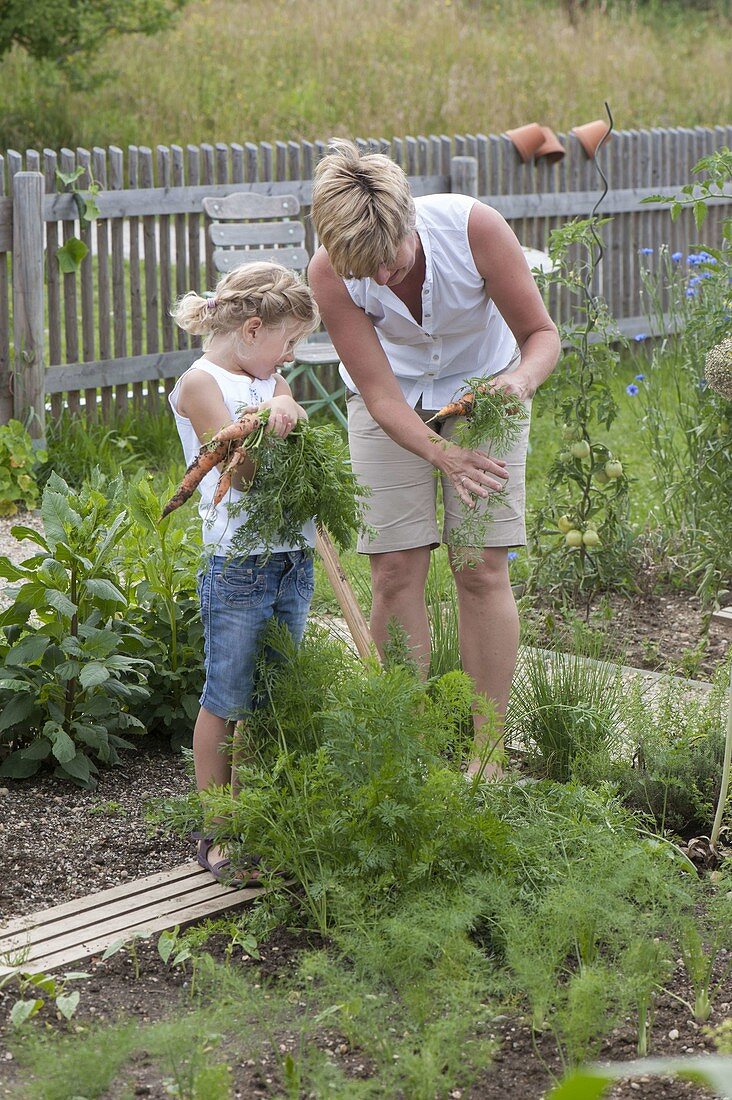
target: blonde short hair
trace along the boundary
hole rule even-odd
[[[331,154],[320,161],[315,171],[311,215],[318,235],[327,252],[333,270],[342,277],[366,278],[375,276],[381,264],[392,265],[400,246],[415,227],[415,208],[406,175],[398,165],[384,154],[361,155],[356,145],[348,141],[338,140],[331,143]]]
[[[257,262],[237,267],[223,276],[218,283],[213,296],[205,297],[193,291],[186,294],[177,301],[171,313],[178,326],[191,334],[206,337],[205,345],[213,336],[226,335],[236,332],[249,318],[258,317],[265,327],[276,327],[290,322],[300,325],[303,336],[315,329],[319,322],[318,310],[309,288],[298,275],[281,265],[267,262]]]

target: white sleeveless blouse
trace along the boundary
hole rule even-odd
[[[178,380],[169,396],[169,400],[183,448],[186,465],[190,464],[202,445],[194,430],[190,420],[179,413],[177,405],[182,380],[190,370],[202,370],[213,378],[221,391],[224,402],[233,419],[237,418],[243,408],[261,403],[273,397],[278,374],[266,380],[233,374],[218,366],[204,356],[195,362]],[[243,513],[232,517],[229,513],[229,505],[242,500],[247,495],[232,487],[224,499],[217,507],[212,504],[219,477],[219,470],[215,468],[204,476],[199,486],[200,496],[198,509],[202,520],[203,544],[218,555],[226,555],[231,547],[232,536],[244,518]],[[303,536],[308,545],[315,546],[315,524],[310,520],[303,529]],[[297,548],[287,542],[270,548],[274,552],[289,551]],[[255,554],[264,552],[265,547],[259,546],[249,552]]]
[[[413,408],[422,397],[422,408],[429,410],[438,409],[452,399],[467,378],[491,376],[508,366],[516,351],[515,338],[494,303],[486,294],[483,278],[477,270],[468,239],[468,217],[476,199],[461,195],[445,194],[415,198],[416,226],[424,252],[426,269],[422,293],[422,325],[417,323],[405,304],[386,286],[381,286],[371,279],[346,279],[345,284],[353,301],[371,320],[407,402]],[[359,392],[342,363],[340,375],[350,389]]]

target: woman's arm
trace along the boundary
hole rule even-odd
[[[371,321],[352,300],[342,279],[334,273],[323,247],[316,252],[309,266],[309,282],[328,333],[347,371],[354,379],[371,415],[388,435],[399,445],[430,462],[450,477],[457,491],[466,504],[474,504],[474,495],[487,496],[489,489],[499,490],[507,476],[502,461],[489,458],[480,451],[469,451],[441,439],[407,404]],[[465,487],[464,482],[470,482],[470,492]]]
[[[516,338],[522,357],[520,368],[503,377],[496,378],[494,385],[524,400],[531,398],[536,390],[554,369],[561,353],[561,345],[556,327],[550,318],[517,238],[501,215],[483,203],[476,202],[470,212],[468,223],[468,238],[477,269],[484,279],[486,292],[493,301]]]

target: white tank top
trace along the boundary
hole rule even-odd
[[[278,374],[266,380],[250,378],[246,375],[236,375],[218,366],[203,356],[193,364],[179,379],[169,396],[169,400],[183,448],[186,465],[190,464],[202,445],[194,430],[190,420],[179,413],[177,405],[181,383],[189,371],[202,370],[213,378],[219,387],[226,407],[233,419],[237,419],[242,408],[259,404],[273,397]],[[204,476],[200,484],[199,513],[202,519],[204,545],[219,555],[226,555],[231,547],[232,536],[245,517],[242,513],[233,517],[229,513],[229,505],[242,500],[247,495],[234,488],[230,489],[224,499],[216,508],[212,503],[219,477],[219,470],[215,468]],[[274,552],[288,551],[298,548],[288,543],[283,543],[267,548],[260,546],[254,547],[249,553],[261,553],[268,549]],[[315,524],[310,520],[302,530],[304,540],[311,546],[315,546]]]
[[[386,286],[381,286],[371,279],[346,279],[345,284],[353,301],[371,320],[407,402],[413,407],[422,397],[422,407],[429,410],[438,409],[452,399],[468,377],[491,376],[508,366],[516,351],[515,338],[492,300],[486,294],[483,278],[477,270],[468,239],[468,217],[476,199],[461,195],[443,194],[415,198],[416,226],[425,256],[425,276],[422,291],[422,325],[418,324],[405,304]],[[357,392],[357,388],[341,363],[340,374],[347,386]]]

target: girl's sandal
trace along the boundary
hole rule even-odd
[[[193,833],[192,838],[198,840],[197,861],[202,867],[211,873],[216,880],[229,887],[236,888],[244,888],[259,882],[262,873],[257,865],[261,857],[251,857],[252,868],[244,869],[232,869],[230,858],[225,858],[212,863],[208,858],[208,853],[214,845],[214,837],[204,836],[199,833]]]

